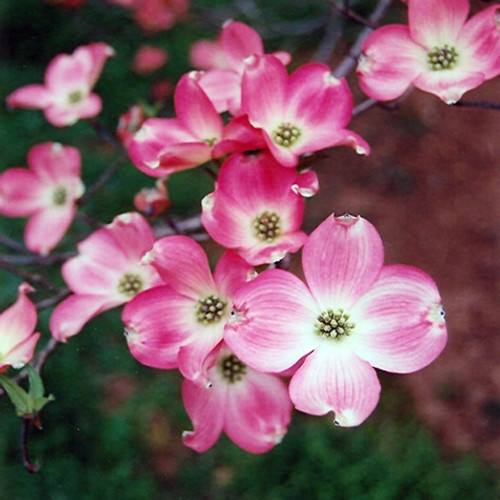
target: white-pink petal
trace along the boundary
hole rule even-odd
[[[367,361],[373,366],[390,372],[409,373],[423,368],[432,362],[441,352],[446,344],[447,332],[441,300],[435,283],[425,272],[410,266],[396,265],[384,267],[379,278],[373,286],[356,304],[350,311],[352,320],[356,325],[349,341],[352,348],[359,356]]]
[[[292,402],[299,411],[314,415],[323,415],[329,412],[334,412],[334,420],[337,425],[348,427],[360,425],[372,412],[378,403],[380,391],[380,384],[375,371],[367,362],[360,359],[350,348],[347,342],[325,339],[320,347],[308,356],[291,379],[289,389]]]

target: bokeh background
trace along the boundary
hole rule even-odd
[[[402,376],[380,373],[383,389],[379,407],[362,427],[350,429],[335,428],[330,415],[320,419],[295,412],[290,430],[280,445],[265,455],[251,455],[237,448],[224,435],[213,449],[200,455],[182,446],[181,431],[192,428],[181,404],[179,374],[142,367],[129,355],[118,311],[110,311],[89,323],[81,334],[56,350],[41,371],[47,390],[58,398],[42,411],[43,430],[31,432],[28,446],[31,457],[41,464],[41,472],[31,475],[24,470],[19,453],[20,421],[6,397],[0,398],[0,497],[8,499],[258,499],[494,499],[500,497],[500,316],[499,312],[500,164],[500,112],[489,109],[444,106],[436,97],[415,91],[395,107],[377,106],[354,118],[349,126],[368,140],[373,152],[368,158],[357,157],[350,149],[338,148],[316,155],[314,166],[320,178],[321,192],[308,202],[304,227],[309,232],[331,212],[360,214],[372,221],[385,239],[386,262],[419,266],[434,277],[442,293],[448,324],[450,340],[442,356],[423,372]],[[128,10],[103,0],[88,0],[79,8],[68,8],[53,0],[3,0],[0,4],[0,98],[21,86],[42,81],[45,67],[54,56],[93,41],[105,41],[116,49],[116,56],[108,61],[95,90],[105,102],[99,124],[113,135],[120,115],[137,102],[160,107],[165,117],[173,114],[168,94],[182,73],[191,69],[187,56],[193,40],[214,37],[228,17],[249,23],[263,36],[267,51],[279,48],[293,52],[292,68],[310,60],[322,60],[335,67],[359,33],[359,26],[336,13],[326,1],[192,0],[189,12],[169,30],[149,34],[136,24]],[[26,165],[26,152],[35,144],[51,140],[78,147],[83,156],[83,180],[88,187],[120,154],[85,121],[61,130],[48,124],[40,111],[8,111],[3,103],[0,112],[0,170]],[[134,193],[155,183],[125,160],[107,184],[94,195],[56,251],[68,251],[92,230],[89,221],[110,222],[115,214],[132,210]],[[213,180],[200,168],[171,176],[172,218],[198,214],[200,199],[213,188]],[[169,56],[166,66],[151,75],[138,75],[131,70],[131,61],[139,46],[146,43],[167,49]],[[0,269],[0,310],[14,302],[20,277]],[[498,78],[467,94],[463,101],[499,101],[500,85]],[[23,220],[0,218],[1,233],[22,242]],[[45,273],[59,285],[64,285],[57,269],[27,268],[26,273]],[[405,6],[395,1],[387,20],[405,21]],[[360,14],[370,13],[376,1],[351,1]],[[43,310],[38,327],[47,342],[49,310]],[[348,79],[357,103],[364,101],[353,76]],[[221,250],[208,242],[206,247],[214,261]],[[493,3],[472,1],[473,13]],[[13,253],[0,246],[0,255]],[[34,299],[46,298],[40,291]]]

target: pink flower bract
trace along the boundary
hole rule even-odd
[[[65,262],[62,267],[62,275],[73,294],[62,301],[54,310],[50,319],[50,329],[54,338],[63,342],[80,332],[86,322],[106,310],[124,304],[141,291],[161,283],[154,268],[141,263],[141,258],[154,244],[155,236],[147,222],[139,213],[129,213],[116,216],[112,223],[96,231],[78,245],[78,255]]]
[[[81,160],[79,151],[75,148],[57,143],[45,143],[32,147],[29,152],[27,160],[29,168],[12,168],[7,170],[0,175],[0,213],[10,217],[29,217],[25,230],[25,242],[29,250],[41,254],[46,254],[56,246],[64,235],[73,221],[76,211],[76,200],[84,193],[84,187],[80,178]]]
[[[7,105],[12,108],[17,107],[35,109],[43,109],[46,119],[55,126],[60,127],[71,125],[82,118],[90,118],[96,116],[101,111],[102,103],[99,96],[91,92],[103,68],[105,61],[114,54],[114,50],[105,43],[93,43],[77,48],[72,55],[63,54],[56,56],[49,64],[45,73],[45,85],[33,84],[22,87],[10,94],[7,98]]]
[[[236,293],[233,300],[234,308],[231,321],[227,324],[225,339],[232,351],[245,363],[260,371],[280,372],[293,366],[299,361],[303,361],[292,377],[289,390],[292,401],[298,410],[315,415],[334,412],[337,425],[352,426],[360,424],[371,414],[379,399],[380,385],[374,368],[399,373],[409,373],[423,368],[437,357],[445,345],[447,334],[441,302],[435,283],[428,275],[416,268],[401,265],[383,266],[383,247],[380,237],[373,226],[363,218],[348,216],[338,217],[330,216],[314,230],[303,248],[302,261],[307,285],[290,272],[278,269],[266,270]]]
[[[194,430],[183,432],[183,440],[185,445],[199,452],[204,452],[213,446],[223,430],[237,446],[251,453],[263,453],[268,451],[282,440],[291,419],[292,407],[286,385],[275,375],[259,373],[240,362],[222,341],[208,356],[205,363],[205,368],[212,382],[211,387],[203,387],[189,380],[183,382],[182,395],[186,410],[193,423]]]
[[[40,335],[38,332],[34,333],[37,320],[37,314],[35,306],[26,296],[26,294],[35,290],[26,283],[22,283],[18,289],[18,298],[15,303],[0,314],[0,370],[8,366],[16,368],[20,368],[26,364],[32,359],[36,345]]]
[[[492,6],[480,12],[468,20],[469,4],[468,0],[408,0],[409,22],[408,26],[396,24],[384,26],[376,30],[366,39],[358,66],[357,71],[361,88],[370,97],[383,101],[395,99],[402,95],[411,84],[424,91],[434,94],[448,104],[456,103],[465,92],[500,74],[500,36],[499,5]]]

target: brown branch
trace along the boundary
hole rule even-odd
[[[332,72],[336,78],[341,78],[346,76],[352,72],[356,67],[358,59],[361,54],[364,42],[368,36],[380,22],[389,8],[393,0],[380,0],[368,19],[370,26],[365,27],[360,34],[347,55],[339,65]]]
[[[370,29],[375,29],[378,25],[369,19],[365,19],[365,18],[357,14],[350,8],[348,0],[344,0],[342,6],[338,5],[334,0],[328,0],[328,4],[339,12],[347,17],[352,20],[360,24],[372,28]]]
[[[500,110],[500,103],[496,103],[487,101],[459,101],[453,104],[453,105],[457,107],[475,107],[483,109]]]
[[[21,455],[24,467],[30,473],[35,473],[39,471],[39,465],[35,463],[30,461],[28,454],[28,438],[29,432],[33,424],[34,419],[32,417],[23,417],[21,429],[20,446]],[[34,418],[38,420],[38,415]]]

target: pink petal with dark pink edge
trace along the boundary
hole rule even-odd
[[[348,427],[360,425],[372,412],[378,403],[380,391],[380,385],[376,372],[367,362],[360,359],[350,348],[346,342],[329,339],[325,339],[320,347],[308,356],[302,365],[293,376],[290,382],[289,392],[293,403],[298,410],[313,415],[323,415],[331,411],[335,414],[334,420],[337,425]]]
[[[192,142],[188,143],[174,144],[166,146],[159,152],[158,157],[159,165],[158,170],[162,172],[164,176],[180,171],[196,167],[205,163],[211,159],[211,147],[207,144],[203,142]]]
[[[242,113],[248,114],[250,121],[254,126],[271,131],[282,122],[284,118],[285,100],[288,77],[285,66],[277,59],[272,56],[252,56],[246,60],[246,65],[242,79]]]
[[[91,89],[87,80],[90,70],[91,61],[88,55],[81,52],[78,54],[75,53],[71,55],[65,54],[61,54],[53,58],[47,67],[45,74],[45,84],[50,91],[55,94],[62,94],[77,90],[87,92]]]
[[[88,74],[87,81],[89,85],[89,88],[93,88],[103,69],[103,67],[108,58],[115,55],[114,49],[108,45],[102,42],[97,42],[84,46],[80,47],[75,50],[74,55],[78,56],[80,52],[86,51],[90,55],[91,61],[90,70]]]
[[[401,96],[408,88],[417,75],[426,70],[427,50],[417,44],[411,39],[408,27],[401,25],[388,25],[380,28],[371,33],[364,43],[363,52],[358,62],[357,73],[360,86],[364,93],[374,99],[382,101],[392,100]]]
[[[432,49],[435,45],[440,47],[447,43],[453,45],[458,38],[465,22],[467,18],[470,6],[468,0],[410,0],[408,7],[409,27],[412,39],[427,49]]]
[[[228,389],[225,385],[221,387],[215,387],[207,388],[196,384],[188,380],[184,380],[182,387],[182,397],[186,411],[192,423],[194,431],[184,431],[182,435],[183,442],[187,447],[191,448],[200,453],[204,452],[213,446],[218,439],[222,431],[227,402],[226,393]]]
[[[215,192],[208,195],[202,200],[202,211],[201,220],[205,229],[215,241],[226,248],[237,249],[241,247],[250,246],[254,244],[254,240],[251,229],[254,216],[250,215],[247,211],[240,207],[230,198],[216,188]]]
[[[452,70],[448,71],[435,71],[422,74],[415,79],[414,84],[419,89],[436,95],[447,104],[453,104],[461,99],[462,95],[466,92],[479,86],[485,79],[485,75],[480,72],[468,72],[457,70]]]
[[[233,352],[246,364],[261,372],[280,372],[290,367],[306,354],[315,349],[321,340],[314,333],[314,324],[319,313],[321,312],[304,283],[291,273],[276,268],[265,271],[237,291],[233,298],[233,310],[225,328],[225,340]]]
[[[156,368],[169,369],[178,367],[178,354],[180,347],[190,342],[198,330],[198,325],[195,316],[195,301],[177,293],[168,286],[161,286],[152,288],[140,293],[127,303],[122,312],[122,320],[125,325],[127,343],[132,355],[142,364]]]
[[[7,97],[6,101],[9,108],[14,108],[18,107],[25,108],[42,109],[49,105],[52,101],[52,97],[49,91],[44,85],[36,84],[29,84],[31,85],[24,86],[14,91]]]
[[[319,182],[318,177],[315,171],[311,170],[302,171],[292,186],[292,191],[298,195],[307,198],[314,196],[319,190]]]
[[[37,319],[37,314],[35,306],[26,296],[27,293],[35,291],[32,287],[26,283],[22,283],[18,288],[18,296],[16,302],[0,314],[0,352],[4,353],[13,347],[29,338],[32,334],[36,325]]]
[[[230,120],[223,133],[223,140],[214,146],[213,157],[219,157],[232,152],[248,151],[262,149],[266,146],[262,135],[262,131],[253,127],[250,123],[247,116],[245,115]],[[229,142],[231,146],[224,145]]]
[[[178,292],[197,300],[205,295],[213,293],[216,288],[212,276],[206,254],[200,245],[190,238],[185,236],[168,236],[157,240],[152,250],[146,254],[144,262],[152,265],[158,272],[161,278]]]
[[[292,406],[286,385],[276,376],[257,372],[248,367],[246,372],[243,376],[241,381],[236,381],[229,385],[227,393],[227,403],[224,424],[224,429],[229,438],[241,448],[251,453],[264,453],[268,451],[281,441],[287,431],[291,418]]]
[[[333,308],[340,308],[349,309],[372,285],[376,280],[382,268],[384,256],[383,246],[380,236],[372,224],[360,217],[354,217],[349,215],[338,217],[331,215],[315,229],[304,246],[302,256],[302,261],[305,277],[311,292],[321,306],[322,310]]]
[[[38,144],[30,149],[27,156],[27,161],[30,168],[41,180],[54,185],[62,180],[71,179],[80,176],[81,168],[81,157],[78,149],[70,146],[62,146],[61,144],[53,142],[46,142],[48,143]]]
[[[438,290],[432,278],[419,269],[410,266],[397,265],[384,267],[378,279],[371,288],[356,304],[350,311],[352,320],[356,325],[348,343],[359,357],[367,361],[373,366],[390,372],[409,373],[420,369],[431,363],[442,351],[446,343],[447,333],[441,301]]]
[[[231,20],[225,23],[220,35],[221,46],[225,56],[231,67],[238,71],[242,71],[244,64],[244,60],[250,56],[263,54],[264,47],[261,39],[258,33],[246,24]]]
[[[0,357],[0,370],[6,366],[11,366],[17,369],[22,367],[28,363],[33,358],[36,345],[40,337],[40,333],[33,333],[32,335],[14,347],[7,353]]]
[[[178,355],[178,367],[182,375],[187,379],[192,381],[197,384],[208,388],[212,383],[210,376],[207,372],[205,366],[208,356],[216,346],[220,343],[223,338],[223,333],[224,323],[221,322],[211,325],[198,324],[191,338],[192,341],[180,347]]]
[[[326,128],[330,129],[342,128],[351,120],[353,101],[351,93],[345,79],[337,79],[333,77],[328,66],[320,63],[310,63],[302,66],[291,75],[288,81],[286,97],[286,118],[293,123],[299,119],[305,130]]]
[[[255,277],[256,273],[253,267],[233,251],[226,251],[219,260],[214,271],[214,280],[219,291],[226,297],[231,297],[241,286]]]
[[[33,214],[29,219],[26,225],[24,233],[24,237],[27,248],[31,251],[40,254],[46,254],[52,250],[60,241],[66,233],[74,218],[76,210],[73,204],[61,206],[49,206]]]
[[[45,187],[33,173],[25,168],[11,168],[0,174],[0,213],[9,217],[24,217],[29,216],[36,211],[41,209],[45,206],[45,201],[43,195]]]
[[[198,76],[197,72],[191,72],[184,75],[180,80],[177,85],[174,96],[175,109],[177,116],[180,121],[186,128],[199,141],[203,141],[220,140],[223,129],[223,122],[220,116],[207,96],[202,89],[197,80]]]
[[[196,140],[193,136],[178,119],[151,118],[145,121],[139,130],[132,138],[128,145],[128,152],[131,159],[135,166],[148,175],[155,177],[160,177],[164,176],[163,169],[159,168],[159,162],[158,155],[165,146],[185,142],[192,142]]]
[[[212,69],[202,74],[199,78],[198,82],[201,87],[212,103],[218,113],[222,113],[228,110],[231,101],[237,101],[237,108],[240,108],[241,77],[238,73],[230,69]],[[236,107],[233,103],[232,108]]]
[[[469,64],[467,66],[470,70],[483,72],[487,80],[497,76],[500,72],[500,31],[499,27],[500,6],[496,4],[479,12],[467,21],[462,31],[458,42],[460,55],[464,51],[466,51]]]
[[[56,306],[50,318],[49,326],[52,336],[57,340],[61,342],[65,342],[71,337],[79,333],[87,322],[107,310],[120,305],[126,300],[107,295],[91,294],[76,294],[68,297]]]

